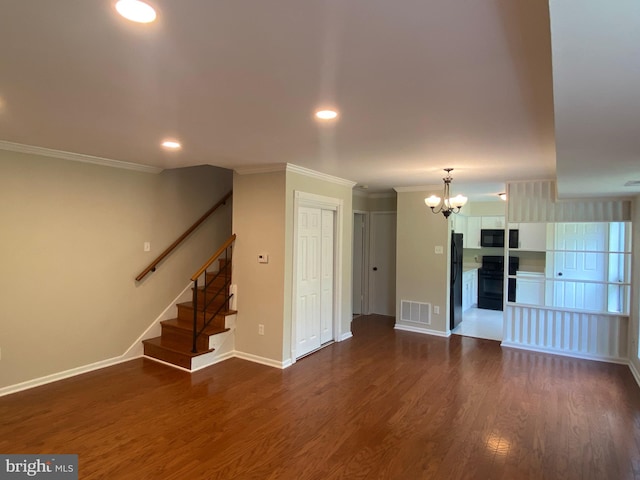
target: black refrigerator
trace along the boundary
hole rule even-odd
[[[450,329],[452,330],[462,322],[462,295],[463,289],[462,285],[463,281],[463,234],[457,233],[452,233],[451,240],[451,254],[450,277]]]

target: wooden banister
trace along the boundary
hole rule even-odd
[[[196,281],[205,271],[219,256],[223,254],[228,247],[232,245],[236,238],[236,234],[232,234],[224,243],[200,268],[191,278],[191,281]]]
[[[175,241],[166,249],[147,267],[136,277],[136,281],[140,281],[149,273],[155,270],[158,264],[166,257],[202,223],[216,210],[221,206],[225,204],[227,200],[231,197],[233,192],[230,191],[203,215],[190,227]]]

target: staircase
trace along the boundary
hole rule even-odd
[[[235,321],[236,312],[228,308],[228,298],[229,294],[231,265],[230,260],[224,259],[218,259],[218,272],[204,272],[206,288],[201,286],[197,287],[197,300],[196,306],[197,332],[204,328],[196,341],[196,352],[193,352],[194,301],[177,304],[177,317],[172,319],[161,322],[161,336],[149,339],[143,340],[144,350],[144,355],[168,363],[190,370],[214,363],[215,349],[219,347]],[[207,327],[203,325],[211,319]]]

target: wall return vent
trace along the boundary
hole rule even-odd
[[[431,325],[431,304],[404,300],[401,300],[401,320],[427,325]]]

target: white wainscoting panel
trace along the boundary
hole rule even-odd
[[[561,354],[570,356],[622,363],[627,363],[628,355],[628,316],[609,315],[526,306],[507,305],[504,333],[502,345]]]

